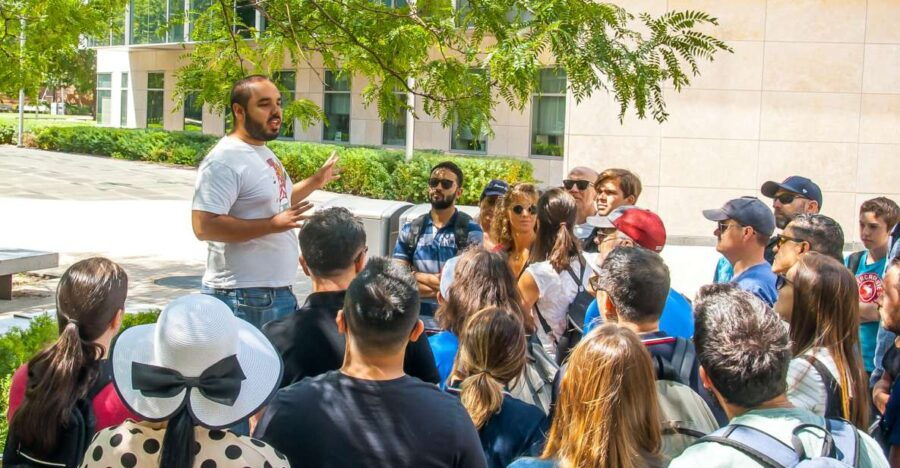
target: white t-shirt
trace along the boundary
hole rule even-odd
[[[200,165],[191,209],[250,220],[272,217],[290,207],[292,183],[282,164],[271,150],[264,146],[250,145],[235,137],[225,136],[212,149]],[[257,287],[279,287],[290,286],[295,282],[298,265],[299,249],[295,229],[280,233],[270,234],[241,243],[208,242],[208,261],[202,284],[208,287],[226,289]]]
[[[809,351],[791,360],[787,377],[787,397],[795,407],[806,409],[820,416],[824,416],[827,408],[827,391],[821,375],[803,356],[810,355],[813,351]],[[835,380],[839,380],[839,374],[836,364],[826,348],[818,348],[814,355],[818,361],[823,364]]]
[[[578,292],[578,286],[568,271],[556,272],[548,260],[528,265],[525,271],[532,276],[539,290],[539,298],[536,304],[542,316],[551,329],[551,336],[547,335],[539,319],[535,318],[538,324],[537,334],[548,353],[555,356],[555,344],[565,331],[567,322],[566,317],[569,305],[575,298]],[[589,280],[593,274],[592,269],[586,264],[581,280],[585,289],[589,287]],[[581,267],[578,257],[572,257],[570,261],[571,269],[576,275],[580,273]],[[586,262],[591,262],[595,261],[596,254],[588,253],[581,253]]]

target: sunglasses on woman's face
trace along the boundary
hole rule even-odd
[[[584,191],[588,188],[591,183],[586,180],[577,180],[567,179],[563,181],[563,185],[566,190],[572,190],[573,186],[577,186],[580,191]]]
[[[444,190],[449,190],[453,186],[455,182],[451,180],[445,179],[431,178],[428,183],[431,188],[435,188],[440,184]]]
[[[516,205],[512,207],[512,211],[517,215],[522,215],[526,209],[524,206],[520,205]],[[527,209],[528,213],[532,215],[536,214],[536,205],[531,204],[533,205],[528,206]]]

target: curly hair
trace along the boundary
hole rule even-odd
[[[492,241],[498,245],[503,245],[507,251],[513,248],[513,236],[511,228],[511,223],[507,211],[513,207],[515,203],[525,197],[530,198],[536,206],[540,194],[534,185],[529,183],[516,183],[510,187],[506,194],[501,196],[494,208],[494,214],[491,229],[490,237]]]

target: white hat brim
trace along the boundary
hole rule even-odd
[[[190,389],[190,397],[185,399],[184,390],[176,396],[168,398],[149,397],[132,388],[132,362],[155,365],[154,334],[158,324],[140,325],[125,330],[113,341],[110,358],[112,362],[114,386],[125,404],[130,410],[148,421],[161,421],[169,419],[188,401],[188,410],[197,422],[210,429],[221,429],[229,427],[260,410],[277,390],[282,378],[283,366],[280,356],[266,337],[248,322],[235,318],[238,342],[237,358],[246,379],[242,381],[240,393],[233,406],[224,405],[208,399],[197,389]]]

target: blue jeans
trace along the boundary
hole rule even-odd
[[[203,286],[201,292],[217,298],[229,306],[236,316],[260,328],[267,322],[283,317],[297,310],[297,300],[290,287],[272,288],[250,288],[228,289],[216,289]]]

